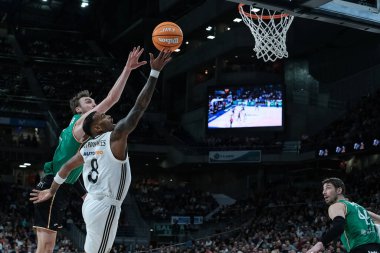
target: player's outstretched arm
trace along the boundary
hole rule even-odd
[[[79,166],[84,163],[83,157],[82,156],[79,151],[70,159],[70,160],[63,165],[54,178],[54,180],[50,188],[45,190],[41,191],[34,189],[33,189],[31,194],[30,192],[30,201],[33,201],[33,203],[39,203],[47,200],[51,198],[56,192],[60,186],[65,180],[71,171]]]
[[[159,73],[163,68],[171,59],[171,51],[161,51],[156,59],[150,52],[150,57],[151,73],[145,85],[138,96],[135,104],[127,116],[118,122],[113,131],[111,138],[111,148],[114,155],[117,158],[123,159],[125,155],[127,137],[136,127],[143,114],[147,108],[150,102],[155,88]]]
[[[83,122],[87,115],[93,111],[96,111],[100,113],[104,113],[108,111],[112,106],[118,102],[125,87],[126,83],[131,71],[147,63],[146,61],[139,61],[140,56],[144,51],[144,49],[139,47],[134,47],[133,49],[129,54],[127,62],[121,74],[109,92],[106,98],[102,101],[95,107],[91,110],[82,115],[78,120],[74,129],[74,134],[76,138],[81,139],[84,134],[82,127]]]
[[[137,48],[135,46],[129,54],[127,62],[125,67],[123,71],[114,85],[111,89],[106,98],[95,107],[92,111],[96,111],[100,113],[104,113],[108,111],[114,104],[118,102],[124,89],[126,82],[132,70],[133,70],[147,63],[146,61],[139,62],[139,59],[144,50],[142,47],[141,50],[139,45]]]

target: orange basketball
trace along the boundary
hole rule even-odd
[[[181,28],[176,24],[172,22],[163,22],[158,25],[157,25],[153,31],[152,36],[152,40],[155,47],[160,51],[167,49],[173,51],[177,49],[181,46],[183,39],[183,34]]]

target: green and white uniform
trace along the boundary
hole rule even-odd
[[[372,219],[366,209],[356,203],[345,200],[340,200],[337,202],[343,203],[346,207],[346,215],[345,219],[346,221],[344,233],[341,236],[341,240],[348,253],[353,249],[361,245],[377,243],[380,244],[380,239],[377,232],[377,229]]]
[[[41,203],[35,204],[34,219],[34,223],[33,227],[45,230],[56,231],[61,228],[64,223],[63,217],[65,217],[65,212],[68,203],[67,199],[70,188],[78,179],[82,172],[82,166],[81,166],[71,171],[65,182],[56,193],[55,196],[47,201]],[[59,138],[59,143],[57,147],[52,161],[45,163],[44,167],[45,177],[43,177],[36,187],[36,189],[41,190],[49,189],[53,181],[54,177],[63,165],[76,154],[82,144],[73,136],[73,129],[77,121],[81,115],[77,114],[73,116],[73,117],[68,127],[63,130]]]
[[[76,140],[73,134],[73,129],[77,121],[80,118],[81,114],[75,114],[71,120],[69,126],[62,131],[59,138],[59,143],[55,151],[52,161],[45,163],[44,167],[44,171],[46,175],[55,175],[65,163],[75,155],[79,149],[81,144],[78,140]],[[81,174],[83,165],[71,171],[66,180],[65,183],[74,184]]]

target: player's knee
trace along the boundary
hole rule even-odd
[[[44,252],[49,253],[53,253],[54,251],[55,243],[53,242],[45,242],[44,245]]]

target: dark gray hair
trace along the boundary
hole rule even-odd
[[[343,181],[342,180],[338,178],[333,177],[331,178],[327,178],[322,181],[322,185],[327,184],[325,183],[329,183],[331,184],[336,188],[341,188],[342,190],[342,194],[344,195],[346,191],[345,185]]]

